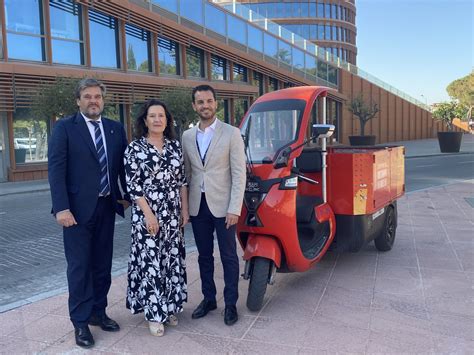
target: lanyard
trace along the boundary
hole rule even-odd
[[[210,146],[211,144],[212,138],[208,145],[204,154],[204,156],[202,156],[199,145],[197,138],[197,134],[196,137],[196,143],[197,149],[203,165],[204,167],[206,157]]]

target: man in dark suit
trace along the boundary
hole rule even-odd
[[[94,346],[94,340],[88,325],[100,326],[103,331],[118,331],[121,327],[106,315],[107,296],[111,283],[111,273],[115,212],[124,217],[124,208],[128,208],[128,202],[123,199],[118,184],[119,177],[122,191],[126,191],[123,164],[123,154],[127,144],[126,136],[123,126],[119,123],[101,116],[104,107],[105,85],[94,79],[84,79],[79,82],[75,93],[79,112],[71,117],[59,120],[56,124],[50,140],[48,154],[48,170],[52,201],[52,211],[57,221],[63,228],[64,249],[67,262],[67,274],[69,293],[69,309],[70,317],[75,329],[76,345],[87,348]]]

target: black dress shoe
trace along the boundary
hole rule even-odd
[[[232,325],[236,323],[238,319],[238,315],[236,307],[236,306],[231,305],[233,306],[225,306],[224,315],[224,321],[226,325]]]
[[[115,332],[120,330],[120,327],[118,323],[111,319],[105,314],[100,316],[94,315],[92,315],[89,320],[89,325],[96,326],[100,326],[102,330],[111,332]]]
[[[75,340],[77,345],[83,348],[89,348],[93,347],[95,343],[92,335],[88,326],[86,325],[87,326],[79,327],[75,327]]]
[[[204,299],[198,306],[194,311],[192,314],[192,318],[195,319],[200,318],[206,316],[208,312],[216,309],[217,305],[215,301],[211,301]]]

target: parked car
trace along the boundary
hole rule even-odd
[[[36,147],[36,138],[14,138],[14,148],[17,149],[22,149],[20,148],[26,149],[29,151],[35,151]]]

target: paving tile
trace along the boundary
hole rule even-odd
[[[459,261],[455,257],[447,258],[434,258],[429,255],[419,255],[419,263],[421,268],[428,268],[442,270],[462,271],[462,267]]]
[[[21,308],[24,312],[35,313],[45,315],[52,312],[56,311],[61,308],[66,304],[67,306],[68,294],[64,294],[55,296],[39,301],[29,304]]]
[[[229,350],[231,354],[259,354],[266,355],[264,354],[284,355],[299,354],[299,348],[295,346],[287,346],[279,344],[275,344],[271,342],[264,342],[254,341],[243,339],[245,340],[233,341],[235,340],[230,341],[229,346]]]
[[[348,274],[342,273],[337,274],[333,274],[329,281],[329,285],[339,287],[348,290],[373,290],[375,283],[375,278],[370,275],[370,277],[363,276],[357,275],[356,276]]]
[[[44,316],[44,315],[37,313],[24,312],[22,308],[20,308],[1,314],[0,329],[0,336],[10,335],[11,334],[22,329],[26,326],[30,324],[35,322]]]
[[[428,337],[422,337],[416,334],[403,333],[405,334],[395,333],[388,330],[386,331],[378,332],[374,331],[370,332],[370,339],[368,343],[366,354],[433,354],[434,348],[433,340]]]
[[[240,338],[244,335],[246,331],[255,320],[256,316],[245,316],[241,314],[237,323],[232,326],[226,326],[224,322],[223,312],[223,308],[219,308],[216,310],[208,313],[205,317],[198,319],[191,319],[190,314],[193,312],[182,312],[185,314],[179,316],[179,326],[174,328],[178,332],[199,334],[224,337],[229,339],[232,338]]]
[[[360,329],[365,329],[369,330],[370,318],[370,307],[355,306],[349,303],[345,305],[331,303],[323,301],[316,313],[316,319],[319,319],[333,323],[353,327]]]
[[[435,314],[430,314],[431,328],[436,337],[440,335],[447,337],[459,338],[470,341],[474,341],[474,317],[464,316],[445,315]]]
[[[332,322],[325,320],[320,317],[315,317],[308,325],[308,330],[303,341],[302,346],[306,348],[311,348],[315,350],[315,354],[321,351],[327,351],[331,353],[340,352],[347,352],[358,353],[365,352],[366,347],[369,337],[369,331],[364,329],[349,326],[336,322]]]
[[[472,291],[470,292],[460,293],[454,294],[450,294],[446,296],[439,296],[433,297],[427,296],[426,299],[427,308],[430,313],[434,313],[439,314],[446,315],[463,316],[474,317],[474,300],[472,296]]]
[[[310,317],[302,317],[297,321],[289,321],[285,319],[281,319],[272,317],[267,317],[259,316],[245,335],[243,339],[244,340],[263,342],[267,342],[280,345],[297,347],[303,345],[303,341],[305,337],[305,333],[310,323]]]
[[[456,337],[437,337],[435,340],[435,347],[434,352],[438,354],[472,354],[474,347],[474,341],[470,340],[460,339]]]
[[[382,293],[388,293],[398,295],[417,295],[421,297],[423,296],[423,291],[422,282],[420,278],[398,278],[378,277],[375,282],[375,292]]]
[[[412,335],[417,334],[421,337],[431,337],[431,324],[428,318],[427,312],[422,310],[415,312],[415,309],[395,309],[393,308],[389,310],[385,309],[373,309],[371,314],[370,323],[370,328],[372,331],[381,333],[385,332],[395,334],[402,336],[406,333]]]
[[[407,280],[419,280],[421,275],[417,267],[407,267],[403,265],[388,265],[384,263],[378,263],[377,268],[376,275],[376,279],[385,278],[399,278]]]
[[[109,351],[117,353],[126,353],[135,354],[138,352],[141,354],[156,354],[161,349],[175,349],[181,345],[182,333],[174,332],[167,332],[168,329],[165,330],[165,335],[162,337],[155,337],[150,334],[147,328],[143,327],[133,328],[118,341],[113,344],[108,350]]]
[[[31,322],[22,327],[9,335],[16,338],[21,338],[25,340],[30,340],[43,342],[51,344],[54,343],[72,331],[73,327],[68,317],[64,317],[51,315],[46,315],[36,320]]]
[[[39,341],[29,340],[31,339],[25,340],[26,339],[4,336],[0,336],[0,353],[5,354],[32,354],[40,352],[45,349],[48,345],[48,343]]]

